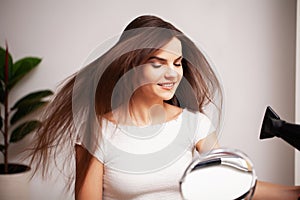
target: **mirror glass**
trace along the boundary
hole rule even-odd
[[[224,200],[243,199],[251,199],[256,185],[256,176],[251,161],[245,154],[240,151],[231,149],[215,149],[204,155],[201,155],[191,163],[185,172],[180,182],[181,193],[184,199],[188,200],[211,199],[209,200],[220,199]]]

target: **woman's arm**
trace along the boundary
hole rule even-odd
[[[215,148],[219,148],[219,145],[217,136],[215,132],[214,132],[210,134],[203,139],[197,142],[196,145],[196,150],[200,153],[206,152],[211,150]]]
[[[298,200],[300,192],[300,186],[289,186],[279,185],[271,183],[259,181],[258,180],[254,195],[253,199],[256,200]]]
[[[257,183],[253,199],[256,200],[298,200],[300,193],[300,186],[288,186],[275,184],[267,182],[259,181],[257,181]],[[210,150],[214,148],[218,148],[219,146],[215,133],[211,134],[207,137],[201,140],[196,144],[196,148],[198,152],[205,152]]]
[[[79,145],[75,145],[76,153],[76,169],[75,192],[75,199],[78,200],[102,200],[103,172],[103,164],[97,159],[90,154],[86,149]]]

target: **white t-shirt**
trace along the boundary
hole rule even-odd
[[[186,168],[192,161],[196,143],[214,131],[211,121],[203,114],[183,109],[183,112],[175,119],[162,124],[147,126],[149,127],[118,126],[109,121],[104,120],[101,130],[102,134],[95,148],[89,148],[84,138],[89,138],[80,133],[77,142],[82,145],[95,157],[104,164],[103,189],[103,200],[151,200],[155,199],[174,200],[182,199],[179,187],[179,182]]]

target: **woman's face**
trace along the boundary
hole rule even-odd
[[[146,64],[142,66],[141,75],[139,79],[141,87],[136,91],[136,94],[142,94],[145,98],[149,99],[164,100],[168,100],[172,98],[181,80],[183,73],[182,62],[182,48],[180,40],[174,37],[167,44],[157,51],[154,55],[150,57]]]

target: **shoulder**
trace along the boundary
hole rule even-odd
[[[123,122],[123,121],[125,117],[126,119],[126,115],[124,118],[124,110],[123,112],[120,107],[118,108],[117,108],[111,111],[106,113],[100,117],[99,117],[103,123],[103,121],[109,122],[116,125],[116,124],[120,124],[118,123]]]
[[[215,130],[214,126],[210,118],[204,113],[197,111],[186,109],[184,109],[183,116],[186,122],[190,124],[194,124],[195,125],[197,130],[203,132],[210,132],[214,130]]]
[[[113,111],[109,112],[100,117],[103,122],[103,119],[108,121],[115,122],[115,120],[113,116],[113,112],[111,112]]]
[[[206,114],[203,113],[199,111],[191,110],[187,108],[184,108],[183,110],[185,114],[187,117],[191,117],[195,119],[202,120],[202,119],[206,120],[210,120],[209,119]]]

